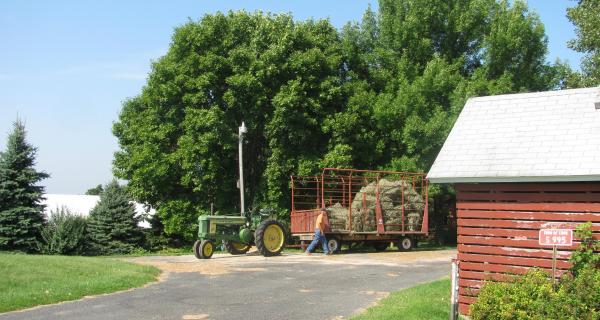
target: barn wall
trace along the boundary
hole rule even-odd
[[[459,310],[461,314],[468,314],[468,306],[473,302],[484,279],[505,279],[507,274],[524,273],[529,267],[537,267],[550,271],[552,267],[552,249],[538,246],[539,229],[546,228],[557,225],[561,228],[574,228],[579,224],[589,221],[593,222],[594,236],[600,240],[600,182],[591,183],[534,183],[456,184],[457,198],[459,281]],[[579,243],[576,239],[573,247],[559,247],[558,254],[557,267],[562,273],[569,268],[568,258]]]

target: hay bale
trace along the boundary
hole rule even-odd
[[[343,207],[339,202],[328,208],[328,217],[330,228],[333,230],[348,230],[347,223],[348,219],[349,211],[348,209]]]
[[[411,231],[416,231],[420,230],[419,225],[420,227],[421,221],[421,214],[414,212],[412,212],[407,214],[407,218],[408,222],[407,225],[407,229]]]
[[[404,208],[405,215],[404,220],[406,230],[414,231],[418,230],[418,226],[422,220],[422,214],[425,207],[425,203],[423,197],[413,188],[411,184],[404,180],[392,181],[385,179],[381,179],[378,184],[373,182],[365,186],[356,194],[352,203],[353,220],[352,222],[353,230],[359,232],[376,231],[376,220],[375,213],[377,202],[376,195],[379,188],[381,210],[386,224],[396,224],[399,226],[387,226],[385,231],[401,231],[402,217],[402,209]],[[402,191],[404,191],[404,204],[403,201]]]

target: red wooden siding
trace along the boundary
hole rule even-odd
[[[556,227],[573,229],[579,224],[589,221],[593,222],[594,237],[600,239],[600,181],[591,183],[507,183],[457,184],[458,248],[459,270],[459,310],[461,314],[468,314],[469,305],[475,301],[478,290],[486,279],[505,280],[513,274],[522,274],[532,267],[538,267],[551,273],[552,261],[552,248],[538,246],[538,229]],[[572,247],[559,247],[557,265],[560,273],[564,273],[570,266],[568,262],[572,250],[580,243],[576,238]]]

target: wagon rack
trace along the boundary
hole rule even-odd
[[[428,182],[424,173],[347,169],[325,168],[320,175],[303,177],[291,176],[291,235],[299,238],[302,248],[306,248],[306,242],[312,240],[316,218],[321,207],[327,209],[330,228],[325,231],[331,251],[340,251],[342,244],[353,245],[359,243],[365,243],[372,246],[378,251],[383,251],[394,241],[400,250],[409,250],[416,246],[417,239],[428,235]]]

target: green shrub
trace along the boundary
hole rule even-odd
[[[547,275],[542,270],[534,269],[522,276],[515,276],[514,282],[489,282],[485,284],[479,292],[477,302],[471,305],[471,315],[473,320],[527,319],[548,319],[547,311],[547,303],[552,300],[553,292],[552,284],[548,279]]]
[[[552,282],[544,271],[533,269],[523,276],[515,276],[514,282],[487,282],[480,291],[476,302],[470,308],[472,320],[537,320],[547,319],[592,320],[600,319],[600,270],[588,267],[580,270],[579,276],[575,277],[570,274],[564,275],[559,281],[556,289],[553,288]]]
[[[581,239],[581,244],[573,253],[570,260],[572,264],[571,272],[576,276],[582,269],[591,268],[600,268],[600,254],[594,252],[596,251],[600,251],[600,241],[593,238],[592,227],[591,221],[578,226],[575,231],[575,234],[577,238]]]
[[[47,224],[41,231],[42,241],[40,244],[40,252],[47,254],[74,255],[80,255],[84,253],[85,245],[87,221],[86,218],[73,214],[64,207],[51,212],[51,216]]]
[[[551,278],[547,273],[538,269],[533,269],[523,276],[514,276],[514,282],[487,282],[479,292],[477,300],[470,308],[472,320],[487,319],[485,320],[540,319],[600,320],[600,254],[593,252],[599,249],[599,241],[592,237],[591,222],[579,226],[576,231],[576,235],[582,242],[570,259],[572,266],[570,273],[564,274],[554,289]]]
[[[555,319],[568,319],[595,320],[600,319],[600,270],[589,266],[579,270],[577,277],[567,275],[561,279],[561,285],[557,291],[557,300],[553,306],[557,315],[562,314],[566,315],[561,318],[556,316]]]

